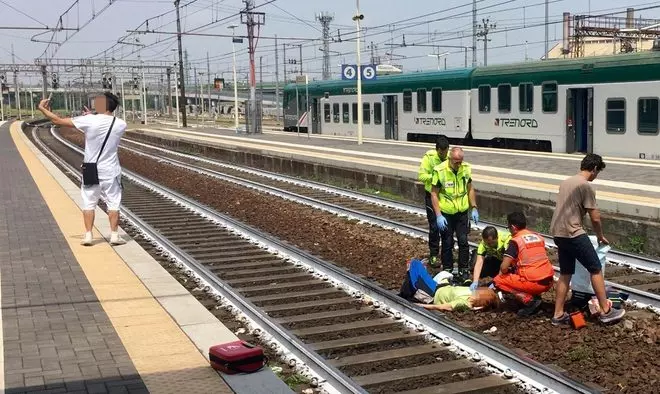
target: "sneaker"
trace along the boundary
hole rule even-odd
[[[459,284],[462,286],[470,286],[473,282],[470,273],[467,271],[460,271],[459,274]]]
[[[91,246],[93,243],[93,238],[91,234],[86,233],[83,237],[82,242],[81,240],[81,245],[86,246]]]
[[[524,305],[524,307],[520,309],[516,314],[520,317],[527,317],[532,315],[537,312],[540,307],[542,303],[542,301],[540,297],[534,297],[531,301]]]
[[[622,319],[625,314],[625,310],[623,309],[617,309],[610,306],[610,311],[606,314],[601,314],[599,317],[600,322],[604,324],[614,323]]]
[[[564,314],[559,318],[555,318],[554,316],[551,320],[552,325],[555,326],[570,325],[570,317],[568,313],[564,312]]]
[[[112,237],[111,235],[110,244],[113,246],[123,245],[127,242],[118,236],[116,237]]]

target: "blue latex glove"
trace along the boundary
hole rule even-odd
[[[472,292],[476,291],[476,290],[478,287],[478,282],[473,282],[469,287]]]
[[[447,229],[448,224],[447,220],[444,216],[440,215],[439,214],[436,218],[436,223],[438,227],[439,231],[443,231]]]
[[[480,223],[479,222],[479,217],[478,210],[475,208],[473,208],[471,213],[472,221],[476,224]]]

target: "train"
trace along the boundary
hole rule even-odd
[[[440,71],[417,72],[383,76],[362,83],[363,138],[425,142],[434,142],[439,134],[445,135],[452,144],[563,153],[596,153],[602,155],[653,160],[660,160],[659,114],[660,78],[660,51],[650,51],[598,57],[548,60]],[[343,136],[357,136],[357,86],[355,81],[341,80],[326,80],[286,84],[283,93],[284,130]]]

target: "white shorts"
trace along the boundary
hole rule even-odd
[[[121,176],[110,179],[99,179],[100,184],[91,186],[81,186],[81,193],[83,201],[83,210],[94,210],[96,207],[98,202],[101,197],[106,201],[108,210],[118,211],[120,207],[123,188],[121,182]]]

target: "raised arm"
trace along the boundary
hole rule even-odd
[[[76,128],[71,118],[61,118],[56,114],[52,112],[48,109],[49,103],[49,99],[45,99],[40,101],[38,108],[52,123],[58,126]]]

